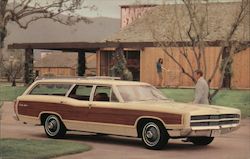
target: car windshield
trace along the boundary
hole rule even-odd
[[[147,85],[121,85],[117,86],[120,93],[122,97],[125,102],[141,101],[156,100],[167,100],[167,98],[157,89],[151,86]]]

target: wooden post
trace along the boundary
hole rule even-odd
[[[25,61],[24,76],[24,80],[25,84],[29,84],[34,81],[33,68],[33,60],[34,56],[33,49],[25,49]]]
[[[78,51],[78,76],[84,76],[85,74],[86,66],[85,51]]]
[[[101,51],[99,50],[97,51],[96,52],[96,75],[99,76],[101,75]]]

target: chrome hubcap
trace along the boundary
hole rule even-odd
[[[151,122],[147,124],[146,124],[143,129],[142,136],[145,143],[149,146],[155,146],[157,143],[158,145],[158,143],[160,139],[160,130],[159,128],[155,123]]]
[[[56,122],[57,121],[53,120],[49,122],[48,127],[50,130],[54,130],[56,127]]]
[[[46,131],[48,135],[52,136],[56,136],[58,133],[60,129],[60,122],[56,116],[50,116],[46,119],[45,124],[45,131]]]
[[[152,138],[153,137],[153,133],[150,131],[149,130],[146,134],[147,138]]]

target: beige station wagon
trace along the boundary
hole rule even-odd
[[[22,95],[18,97],[15,103],[15,112],[18,120],[27,123],[44,126],[45,133],[51,138],[59,138],[65,135],[66,131],[72,130],[105,134],[128,136],[141,138],[146,147],[152,149],[160,149],[167,143],[169,139],[177,139],[182,138],[197,145],[207,145],[211,143],[215,136],[233,131],[239,127],[241,114],[240,110],[236,109],[211,105],[199,105],[183,103],[178,103],[165,97],[159,90],[147,83],[105,79],[93,79],[76,78],[72,79],[44,79],[35,81]]]

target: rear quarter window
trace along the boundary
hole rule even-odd
[[[65,95],[68,91],[71,86],[71,84],[39,84],[37,85],[33,88],[29,94],[32,95],[50,95],[65,96]]]
[[[69,95],[70,98],[73,98],[78,100],[82,100],[89,101],[90,96],[92,89],[93,86],[81,85],[76,85],[72,90]]]

